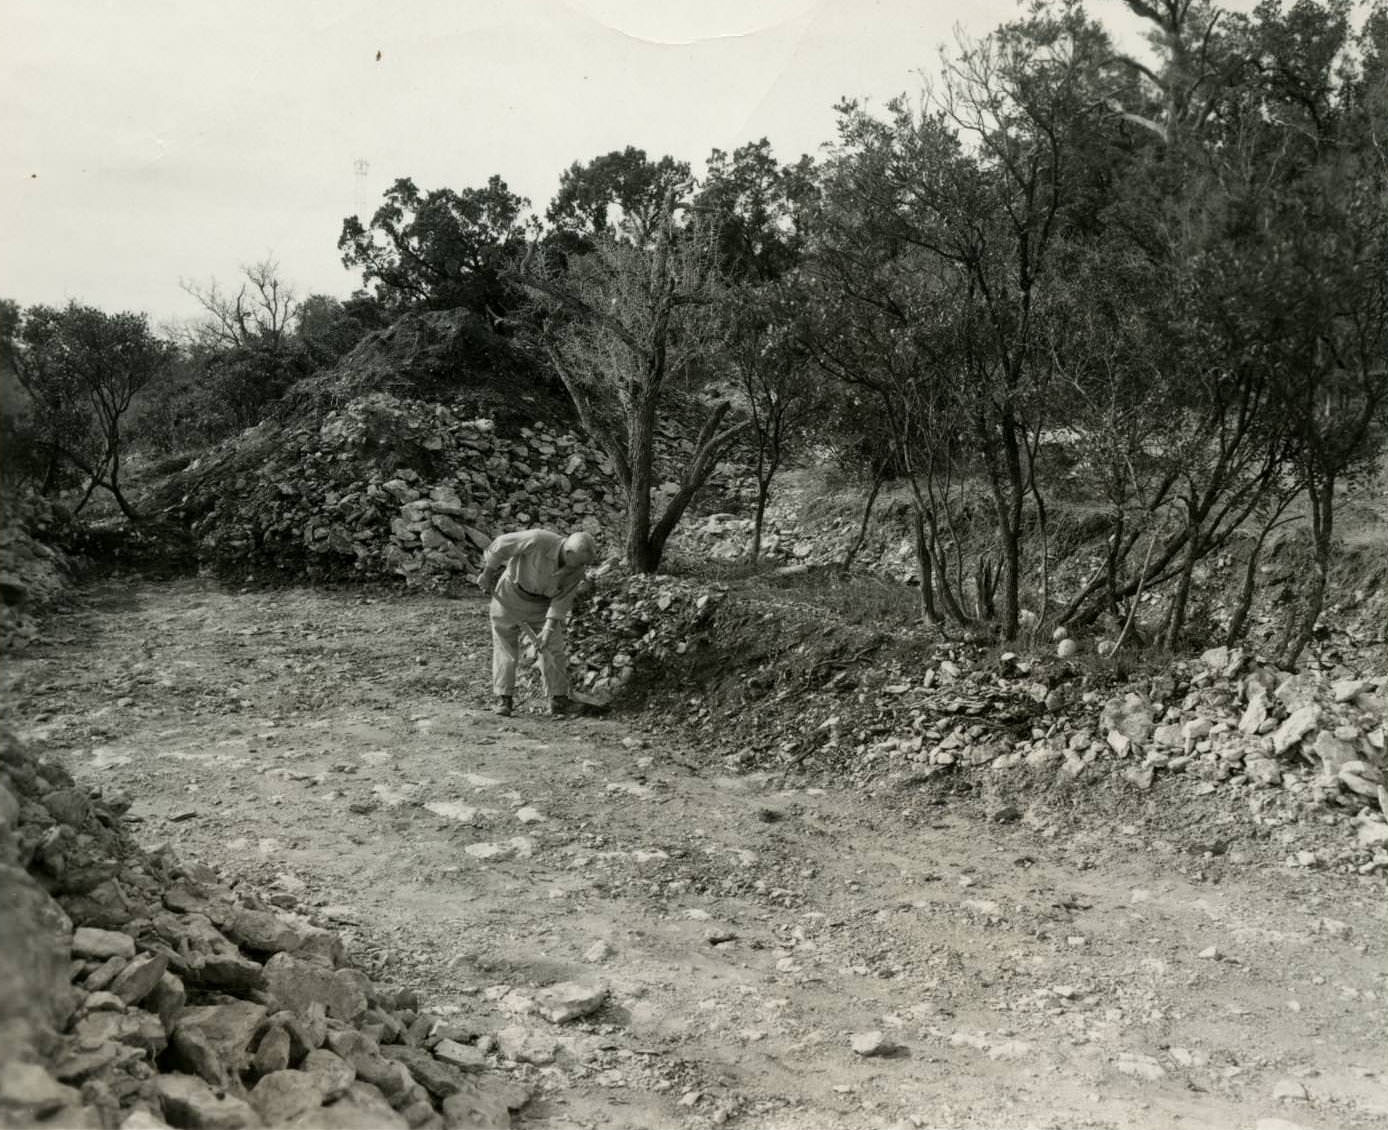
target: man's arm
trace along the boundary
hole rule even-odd
[[[493,540],[484,553],[482,572],[478,575],[477,583],[484,592],[491,593],[508,562],[521,550],[526,531],[517,531],[499,536]]]
[[[556,621],[558,626],[562,626],[572,608],[575,601],[581,584],[585,577],[581,574],[568,586],[551,599],[546,617],[547,621]]]

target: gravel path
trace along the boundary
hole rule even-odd
[[[236,595],[205,582],[130,582],[91,589],[86,607],[54,623],[54,640],[6,662],[2,686],[10,724],[89,783],[130,792],[140,839],[173,846],[341,929],[373,976],[419,987],[425,1002],[495,1036],[496,1057],[536,1092],[520,1121],[526,1127],[1158,1127],[1365,1128],[1388,1125],[1384,1000],[1388,993],[1388,917],[1382,880],[1285,869],[1267,849],[1203,859],[1132,828],[1077,826],[1038,809],[1013,825],[990,824],[968,806],[927,803],[920,794],[781,787],[778,778],[738,774],[626,719],[555,721],[539,715],[534,689],[510,721],[488,714],[483,602],[294,589]],[[556,981],[602,982],[611,1002],[597,1016],[557,1028],[533,1013],[533,991]]]

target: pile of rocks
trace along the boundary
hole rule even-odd
[[[839,565],[860,536],[861,514],[850,513],[823,515],[811,504],[806,506],[796,493],[774,497],[765,517],[761,547],[763,561],[788,566],[826,567]],[[750,549],[754,519],[727,510],[687,519],[672,537],[671,545],[678,553],[699,559],[731,563],[744,561]],[[855,558],[855,568],[903,582],[915,582],[916,565],[908,515],[901,504],[884,505],[871,524],[864,544]]]
[[[691,655],[705,645],[718,607],[727,594],[723,586],[707,586],[663,575],[627,575],[615,571],[595,578],[594,588],[578,606],[568,628],[571,665],[579,687],[604,697],[639,681],[643,674],[667,674],[684,666],[676,660]]]
[[[813,733],[821,748],[846,747],[866,773],[918,779],[946,772],[977,770],[1006,778],[1025,770],[1076,781],[1116,773],[1141,790],[1151,789],[1161,776],[1194,776],[1196,793],[1279,790],[1289,807],[1303,815],[1342,813],[1355,824],[1355,843],[1346,858],[1364,874],[1388,869],[1388,798],[1384,729],[1388,676],[1360,676],[1310,669],[1296,675],[1251,660],[1236,650],[1218,648],[1117,693],[1086,687],[1089,677],[1062,663],[1032,662],[1010,653],[996,660],[939,659],[911,676],[898,671],[876,672],[872,691],[858,695],[858,710],[835,708]]]
[[[1261,663],[1238,650],[1221,647],[1207,650],[1198,661],[1173,665],[1171,673],[1151,680],[1145,692],[1136,688],[1104,702],[1095,730],[1075,730],[1067,738],[1064,762],[1073,766],[1075,754],[1110,756],[1126,763],[1125,774],[1145,789],[1159,772],[1195,771],[1212,784],[1226,783],[1258,789],[1280,788],[1316,806],[1328,806],[1357,814],[1361,845],[1378,849],[1373,863],[1388,866],[1388,790],[1385,786],[1385,714],[1388,710],[1388,675],[1360,675],[1310,666],[1296,674]]]
[[[65,509],[36,495],[20,499],[6,499],[0,508],[4,517],[0,530],[0,650],[19,650],[39,639],[41,613],[59,600],[71,584],[73,570],[70,560],[53,545],[68,519]]]
[[[1343,816],[1353,822],[1355,842],[1335,858],[1366,873],[1388,869],[1388,761],[1384,736],[1388,677],[1312,660],[1300,674],[1279,670],[1236,649],[1214,648],[1197,659],[1169,664],[1160,675],[1117,686],[1103,670],[1062,658],[1033,658],[965,643],[924,647],[830,623],[819,611],[778,603],[771,611],[750,600],[728,604],[726,590],[658,577],[632,578],[598,598],[586,636],[618,638],[622,654],[587,651],[590,679],[631,681],[634,654],[662,661],[696,652],[700,664],[677,664],[664,674],[685,681],[685,694],[668,705],[687,733],[740,739],[739,762],[832,770],[841,780],[908,782],[945,774],[978,773],[1003,782],[1051,776],[1063,781],[1098,781],[1112,774],[1145,791],[1164,777],[1189,778],[1194,793],[1250,794],[1253,816],[1275,804],[1290,819]]]
[[[429,584],[477,571],[483,547],[498,533],[532,526],[597,531],[614,523],[616,500],[609,461],[576,436],[539,423],[506,437],[487,419],[463,419],[447,406],[377,394],[358,398],[316,420],[291,426],[272,421],[258,425],[199,459],[180,474],[170,511],[194,529],[201,559],[227,578],[403,579],[413,584]]]
[[[147,854],[132,844],[119,819],[125,800],[93,797],[56,765],[36,760],[9,737],[0,738],[0,998],[0,1126],[226,1128],[284,1125],[331,1128],[504,1127],[529,1095],[522,1089],[484,1071],[485,1054],[471,1025],[422,1012],[414,992],[377,985],[347,960],[341,937],[291,909],[232,892],[206,867],[181,865],[168,850]]]

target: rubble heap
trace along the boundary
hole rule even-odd
[[[805,504],[795,492],[773,496],[764,521],[761,549],[763,561],[783,566],[837,567],[860,537],[861,513],[822,514],[812,503]],[[855,560],[855,569],[907,583],[916,580],[917,568],[907,504],[895,502],[882,505],[876,512]],[[752,543],[753,519],[727,510],[686,519],[672,537],[671,544],[676,552],[701,560],[734,563],[744,561]]]
[[[1197,659],[1169,664],[1157,675],[1117,683],[1111,669],[1056,657],[1032,657],[961,643],[931,646],[833,621],[819,608],[728,599],[727,591],[666,577],[634,577],[601,593],[577,622],[578,653],[595,684],[631,682],[648,656],[652,673],[679,683],[684,693],[664,706],[686,732],[725,747],[730,736],[739,741],[738,764],[782,769],[801,765],[862,783],[888,781],[901,785],[957,774],[978,774],[981,781],[1097,782],[1111,776],[1142,792],[1171,777],[1198,795],[1221,791],[1246,802],[1255,823],[1274,808],[1289,820],[1342,815],[1353,825],[1353,844],[1341,844],[1333,861],[1369,873],[1388,869],[1388,753],[1384,753],[1388,675],[1353,670],[1336,661],[1308,662],[1301,673],[1282,671],[1237,649],[1214,648]],[[605,637],[618,641],[606,651],[595,645]]]
[[[592,592],[580,604],[570,622],[568,637],[572,671],[580,688],[603,696],[665,671],[668,663],[693,654],[708,644],[708,634],[718,607],[727,594],[723,586],[705,586],[667,576],[613,573],[597,578]]]
[[[275,895],[275,905],[229,889],[207,867],[180,864],[170,851],[144,853],[130,839],[119,818],[128,800],[90,795],[57,765],[35,759],[9,736],[0,735],[0,1003],[0,1126],[141,1130],[163,1126],[228,1130],[279,1125],[322,1128],[508,1127],[527,1091],[485,1071],[486,1057],[471,1027],[423,1012],[414,992],[375,984],[348,960],[341,937],[295,910],[291,896]]]
[[[58,601],[71,584],[73,569],[70,560],[54,546],[59,528],[68,520],[65,510],[48,500],[36,495],[19,500],[5,500],[4,520],[0,527],[0,650],[17,650],[26,647],[40,636],[39,616]]]
[[[594,531],[613,524],[616,500],[609,461],[574,435],[540,423],[505,437],[489,419],[463,419],[450,407],[380,393],[358,398],[316,420],[289,425],[265,421],[191,464],[179,477],[179,496],[169,508],[194,529],[202,561],[228,578],[403,579],[412,584],[429,584],[477,572],[482,550],[497,533],[533,526]]]

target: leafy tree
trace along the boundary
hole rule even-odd
[[[715,149],[707,162],[705,177],[694,200],[694,207],[707,216],[717,234],[722,272],[729,281],[759,284],[780,278],[798,263],[806,240],[811,207],[817,195],[814,164],[807,155],[792,165],[779,165],[766,138],[740,147],[731,154]]]
[[[559,187],[546,212],[546,220],[561,237],[560,246],[570,250],[583,250],[596,237],[615,232],[621,226],[650,230],[658,223],[669,185],[686,182],[690,176],[689,165],[666,155],[652,162],[643,149],[628,146],[593,158],[585,164],[575,162],[561,174]]]
[[[76,508],[79,512],[98,485],[108,490],[126,517],[138,518],[122,492],[120,478],[124,441],[122,422],[137,394],[171,364],[173,347],[152,335],[145,316],[129,313],[109,314],[74,302],[62,309],[45,306],[29,307],[23,314],[18,330],[9,337],[10,362],[33,403],[42,445],[79,468],[90,482]]]
[[[573,401],[583,427],[608,454],[627,498],[626,562],[635,570],[652,573],[659,567],[667,539],[726,449],[743,428],[743,422],[725,423],[732,404],[712,385],[710,366],[720,350],[724,332],[719,314],[723,288],[718,275],[713,237],[696,219],[686,225],[680,222],[688,184],[666,185],[662,206],[653,216],[624,215],[620,232],[596,235],[589,253],[570,256],[562,269],[547,262],[542,254],[526,260],[515,277],[537,297],[548,320],[540,332],[543,349]],[[682,468],[679,486],[657,517],[653,510],[658,429],[678,413],[700,420],[693,448]]]
[[[221,423],[221,430],[233,430],[255,425],[293,382],[311,373],[316,363],[298,329],[305,309],[292,287],[281,279],[277,263],[267,260],[243,267],[235,292],[223,288],[215,279],[203,287],[184,281],[181,287],[201,305],[207,316],[189,330],[187,350],[205,385],[195,394]],[[309,312],[311,316],[322,308],[318,301]]]
[[[500,176],[493,175],[482,188],[419,190],[409,177],[395,180],[367,226],[356,216],[345,218],[338,244],[344,266],[361,270],[364,284],[386,310],[397,312],[414,307],[469,310],[496,326],[515,305],[517,297],[502,279],[503,267],[524,247],[525,231],[522,218],[530,202],[512,193]]]
[[[730,326],[724,356],[736,379],[740,405],[748,425],[746,434],[751,448],[755,489],[753,529],[747,559],[754,564],[760,559],[765,515],[774,479],[783,466],[800,431],[825,402],[823,384],[804,345],[804,336],[799,327],[796,295],[788,288],[769,284],[757,291],[749,287],[735,288],[728,294],[733,304],[731,312],[725,315]]]
[[[932,622],[945,618],[972,628],[988,620],[1008,639],[1018,632],[1026,530],[1045,515],[1037,447],[1053,405],[1054,366],[1039,332],[1060,283],[1055,270],[1069,241],[1085,239],[1096,222],[1096,189],[1112,159],[1102,96],[1116,81],[1108,37],[1076,7],[1039,8],[947,60],[944,84],[931,107],[919,112],[899,99],[880,120],[851,102],[842,107],[839,144],[828,160],[809,276],[815,284],[816,354],[829,372],[866,390],[881,405],[915,501],[923,612]],[[976,477],[985,485],[998,553],[967,566],[976,595],[972,611],[963,600],[962,536],[978,517],[978,501],[967,488]]]
[[[384,328],[389,324],[388,315],[372,297],[359,293],[344,301],[329,296],[316,294],[308,296],[296,311],[296,334],[315,367],[325,367],[333,364],[352,350],[367,333]]]

